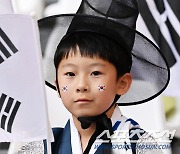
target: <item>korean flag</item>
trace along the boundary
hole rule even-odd
[[[29,16],[13,14],[11,2],[10,0],[0,0],[0,142],[27,142],[41,140],[46,139],[52,135],[51,132],[48,119],[46,103],[45,87],[41,65],[41,57],[39,37],[38,33],[37,23],[34,19]]]

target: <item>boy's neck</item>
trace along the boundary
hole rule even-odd
[[[73,115],[72,115],[75,126],[80,134],[81,136],[81,134],[86,136],[86,134],[89,134],[94,133],[94,132],[96,128],[96,124],[94,123],[91,124],[89,128],[85,129],[82,129],[80,121]],[[113,105],[106,113],[107,117],[110,118],[111,118],[112,115],[116,106],[117,105]]]
[[[88,143],[91,136],[92,136],[96,129],[96,124],[94,123],[91,124],[90,127],[86,129],[82,129],[80,121],[73,115],[72,115],[75,126],[77,129],[79,133],[81,138],[81,142],[82,150],[84,151]],[[109,119],[112,115],[114,111],[115,107],[115,105],[111,107],[106,113],[106,114]]]
[[[77,129],[79,133],[81,142],[82,151],[83,153],[88,144],[90,138],[93,134],[94,133],[96,128],[96,124],[94,123],[91,124],[89,128],[85,129],[82,129],[80,121],[76,118],[78,117],[73,116],[72,115],[75,126]]]

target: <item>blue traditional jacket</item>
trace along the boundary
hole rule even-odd
[[[110,137],[112,145],[111,148],[110,152],[107,153],[107,151],[105,147],[106,143],[104,140],[98,140],[97,138],[91,147],[89,154],[153,154],[163,154],[161,150],[157,149],[151,149],[139,148],[137,147],[142,147],[151,146],[156,147],[157,143],[152,136],[146,137],[144,136],[147,136],[147,132],[140,128],[138,123],[130,118],[127,118],[121,114],[119,107],[116,107],[111,118],[114,134]],[[52,154],[83,154],[81,146],[81,142],[79,134],[77,130],[71,117],[66,124],[64,128],[53,128],[54,141],[51,145],[52,150]],[[28,143],[21,148],[23,149],[19,150],[19,153],[47,154],[47,149],[46,142],[45,140],[43,144],[42,140],[41,142],[34,142]],[[120,133],[124,133],[125,131],[126,135],[125,137],[124,135]]]
[[[74,150],[73,152],[73,146],[78,146],[76,145],[75,145],[78,141],[72,143],[72,140],[78,140],[71,137],[74,136],[74,133],[71,128],[72,127],[72,122],[73,121],[69,120],[66,125],[65,128],[53,128],[53,132],[55,141],[52,144],[52,154],[83,154]],[[111,119],[112,121],[114,133],[115,132],[119,130],[125,130],[129,133],[127,134],[130,135],[131,130],[141,129],[139,128],[139,124],[133,120],[129,118],[129,119],[123,116],[120,111],[118,107],[117,107],[114,112]],[[127,147],[122,149],[118,148],[115,149],[115,148],[111,150],[113,154],[119,153],[124,154],[128,153],[129,154],[136,154],[136,144],[134,143],[130,143],[130,142],[129,138],[123,140],[123,144],[121,141],[121,145],[127,145],[129,141],[131,148],[127,146]],[[103,147],[106,144],[102,143],[98,145],[98,148],[94,149],[95,145],[97,147],[95,144],[91,146],[90,154],[104,154],[106,153]],[[139,140],[138,135],[134,135],[132,138],[132,140]],[[113,145],[117,147],[117,143],[113,143],[115,144]],[[142,132],[141,135],[143,134]]]

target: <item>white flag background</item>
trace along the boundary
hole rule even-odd
[[[153,41],[154,43],[158,45],[161,50],[161,51],[167,59],[168,63],[171,68],[171,76],[170,83],[164,93],[165,94],[169,96],[180,96],[180,80],[179,82],[180,76],[180,23],[180,14],[179,10],[180,2],[179,0],[137,0],[138,2],[140,12],[140,16],[138,20],[137,27],[138,30],[143,33]]]
[[[41,56],[39,38],[39,34],[37,26],[37,22],[29,16],[13,14],[6,7],[11,8],[10,0],[0,0],[0,142],[26,142],[39,140],[46,139],[52,135],[49,126],[46,104],[46,98],[45,93],[44,80],[42,75],[41,60]]]

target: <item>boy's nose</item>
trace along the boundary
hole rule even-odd
[[[76,91],[79,92],[88,92],[89,91],[89,87],[87,82],[89,82],[84,78],[83,77],[79,78],[79,79]]]
[[[87,92],[88,90],[88,88],[86,87],[80,86],[82,87],[78,87],[76,91],[79,92]]]

